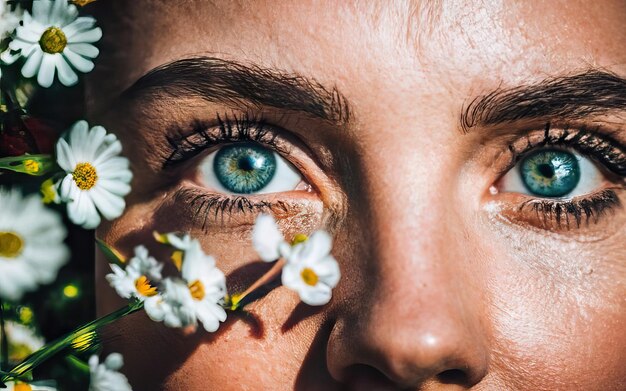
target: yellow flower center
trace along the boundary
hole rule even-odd
[[[32,391],[32,387],[28,384],[26,383],[18,383],[20,384],[15,384],[13,388],[14,391]]]
[[[157,290],[156,287],[153,287],[150,282],[146,276],[140,276],[135,282],[135,286],[136,288],[138,293],[143,296],[149,297],[153,296],[157,294]]]
[[[40,188],[40,190],[43,196],[42,201],[45,204],[49,204],[53,202],[57,199],[57,192],[53,180],[50,178],[43,182]]]
[[[189,289],[192,297],[197,300],[202,300],[205,296],[205,289],[203,283],[198,280],[195,281],[189,285]]]
[[[306,242],[308,240],[308,236],[304,234],[296,234],[293,239],[292,242],[292,246],[294,246],[300,243]]]
[[[54,54],[63,52],[67,44],[67,39],[65,34],[60,28],[54,27],[50,27],[45,30],[40,39],[39,42],[41,48],[45,53]]]
[[[7,258],[12,258],[16,257],[20,254],[24,247],[24,243],[21,237],[16,234],[12,232],[0,232],[0,256]]]
[[[29,173],[33,174],[39,172],[41,168],[41,164],[40,163],[36,161],[31,159],[28,159],[24,161],[23,165],[27,173]]]
[[[88,190],[92,188],[95,184],[98,178],[97,173],[94,167],[89,163],[80,163],[76,165],[76,166],[72,175],[75,182],[78,187],[82,190]]]
[[[303,280],[307,285],[314,286],[316,285],[319,279],[318,275],[311,269],[309,268],[304,268],[301,272],[301,276]]]

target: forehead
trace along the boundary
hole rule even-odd
[[[465,96],[483,89],[543,79],[547,76],[573,72],[590,67],[604,67],[620,74],[626,74],[626,30],[622,27],[626,18],[626,2],[622,0],[532,2],[507,0],[495,1],[462,1],[449,0],[421,2],[399,1],[390,2],[244,1],[194,1],[137,0],[130,2],[102,2],[100,13],[105,35],[100,66],[91,80],[107,80],[107,86],[98,86],[101,98],[117,94],[149,70],[164,63],[195,55],[209,55],[305,75],[336,86],[349,97],[373,91],[419,93],[423,96],[444,91]]]

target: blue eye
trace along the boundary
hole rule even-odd
[[[276,160],[272,152],[258,145],[247,143],[245,144],[237,144],[224,147],[219,150],[216,155],[213,164],[213,168],[217,178],[226,189],[235,193],[244,194],[248,194],[256,192],[264,188],[272,179],[276,172]]]
[[[536,195],[547,197],[562,197],[572,192],[578,184],[581,176],[580,167],[578,161],[574,155],[566,151],[554,150],[542,150],[533,153],[528,156],[521,162],[520,169],[522,180],[528,191]]]
[[[200,172],[202,173],[204,182],[219,191],[232,194],[260,194],[293,190],[302,180],[300,173],[280,155],[256,143],[248,142],[244,143],[237,143],[225,146],[207,156],[200,165]]]
[[[501,182],[501,190],[505,192],[516,192],[546,198],[571,198],[588,194],[598,190],[605,180],[604,176],[591,160],[572,151],[552,149],[542,149],[530,153],[519,162],[516,167],[503,176]]]

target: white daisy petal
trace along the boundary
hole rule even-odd
[[[271,215],[260,215],[256,219],[252,234],[252,239],[253,245],[259,256],[264,262],[271,262],[277,260],[280,256],[279,248],[281,244],[285,242],[284,238],[277,225],[274,219]]]
[[[32,12],[33,18],[37,21],[41,23],[47,23],[53,3],[52,1],[48,0],[40,0],[36,1],[33,1]]]
[[[99,54],[99,49],[92,45],[87,43],[73,43],[68,45],[68,48],[74,52],[82,56],[90,58],[96,58]]]
[[[86,30],[91,29],[95,26],[96,20],[91,17],[79,17],[71,23],[63,27],[64,32],[68,41],[73,42],[77,42],[73,40],[76,33],[82,31]]]
[[[27,78],[30,78],[36,75],[42,62],[44,55],[43,51],[40,49],[36,49],[28,58],[24,64],[21,70],[22,75]]]
[[[88,73],[92,71],[94,67],[94,63],[90,60],[77,54],[68,48],[64,48],[63,55],[71,65],[79,71],[83,73]]]
[[[67,63],[62,57],[57,60],[56,65],[58,73],[59,81],[65,86],[72,86],[78,83],[78,76],[71,68]]]
[[[319,306],[327,304],[330,300],[332,296],[332,292],[331,288],[322,284],[315,289],[303,289],[300,293],[300,297],[303,302],[309,305],[314,306]]]
[[[72,150],[67,142],[63,139],[59,139],[56,145],[57,162],[62,169],[66,171],[70,171],[73,170],[77,163],[78,163],[74,155]]]
[[[129,184],[119,181],[107,179],[100,179],[98,186],[102,187],[105,190],[115,195],[121,196],[121,197],[125,196],[130,192],[131,188]]]
[[[125,202],[123,198],[108,192],[98,185],[92,189],[92,198],[95,205],[100,212],[108,221],[116,218],[122,214],[125,207]]]
[[[39,85],[45,88],[47,88],[51,86],[54,80],[56,65],[57,56],[61,55],[57,54],[52,55],[47,53],[43,55],[43,59],[41,64],[39,68],[37,79]]]
[[[76,32],[71,38],[73,43],[93,43],[99,41],[102,37],[102,30],[98,27],[90,30]]]

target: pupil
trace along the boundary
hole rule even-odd
[[[555,174],[554,167],[550,164],[540,164],[537,169],[541,175],[542,175],[547,178],[552,178]]]
[[[253,171],[255,168],[255,163],[254,158],[250,156],[248,156],[241,158],[238,162],[238,169],[245,171]]]

